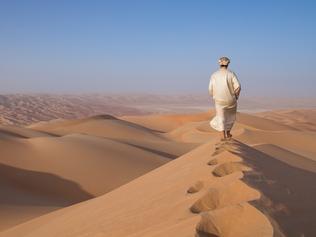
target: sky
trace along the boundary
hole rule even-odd
[[[126,92],[173,93],[207,93],[210,74],[218,68],[217,61],[220,56],[228,56],[231,60],[230,69],[236,73],[242,85],[242,94],[250,96],[289,96],[306,97],[315,95],[316,89],[315,55],[316,51],[316,1],[299,0],[257,1],[173,0],[166,1],[136,0],[131,1],[63,0],[0,0],[0,93],[10,93],[47,92],[55,93],[110,92],[118,93]]]

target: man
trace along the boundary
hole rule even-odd
[[[237,106],[237,102],[240,93],[241,87],[236,75],[232,71],[228,70],[228,66],[230,62],[229,58],[225,57],[221,57],[219,60],[220,69],[212,74],[210,79],[209,88],[209,94],[213,97],[215,104],[216,115],[210,122],[211,127],[218,131],[223,131],[223,140],[230,139],[232,136],[230,132],[236,119]]]

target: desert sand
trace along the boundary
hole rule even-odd
[[[304,113],[311,114],[310,110],[294,110],[285,113],[277,111],[254,114],[239,113],[233,132],[234,138],[229,141],[220,141],[219,134],[210,128],[209,121],[214,111],[190,114],[171,114],[124,116],[102,115],[78,119],[55,120],[35,123],[28,126],[2,125],[0,129],[0,193],[0,237],[39,236],[94,237],[179,236],[219,236],[223,237],[266,236],[315,236],[316,230],[314,221],[316,217],[316,149],[315,142],[316,134],[313,129],[313,116],[303,116]],[[295,113],[299,113],[299,121],[295,120]]]
[[[140,93],[111,93],[74,93],[70,94],[42,93],[0,94],[0,124],[11,125],[29,125],[43,121],[50,121],[56,119],[72,119],[85,118],[102,114],[110,114],[114,116],[133,115],[166,114],[190,114],[203,113],[208,110],[212,104],[212,100],[207,93]],[[278,120],[281,119],[286,123],[288,110],[290,117],[305,127],[307,124],[314,126],[313,118],[315,118],[316,98],[298,98],[292,97],[288,98],[264,97],[241,97],[238,106],[240,111],[252,113],[262,111],[256,115]],[[169,120],[170,126],[174,123]],[[273,111],[261,112],[273,109]],[[280,112],[279,108],[284,108]],[[277,115],[282,112],[281,116]],[[306,115],[309,118],[305,119]],[[164,120],[162,116],[160,119]]]

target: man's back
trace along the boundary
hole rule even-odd
[[[210,83],[209,90],[215,101],[222,104],[229,105],[236,103],[235,91],[239,88],[240,88],[240,84],[235,74],[231,71],[230,70],[221,68],[217,71],[213,73],[210,79]]]
[[[240,90],[240,84],[237,79],[236,75],[231,71],[227,69],[230,62],[230,59],[226,57],[221,57],[218,61],[220,68],[219,70],[213,73],[210,79],[209,92],[215,101],[215,107],[216,115],[210,122],[210,126],[216,130],[223,132],[223,139],[229,139],[233,136],[230,132],[233,126],[236,119],[237,105],[237,100],[239,96]]]

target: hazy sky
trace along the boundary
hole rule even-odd
[[[135,0],[117,1],[40,0],[36,1],[28,0],[0,0],[0,93],[21,92],[118,92],[124,91],[169,92],[199,92],[206,93],[210,75],[217,67],[217,58],[224,55],[231,58],[231,68],[239,77],[245,95],[254,95],[313,96],[316,91],[316,58],[316,1],[287,0],[261,1],[215,1],[210,0],[200,1],[165,1]]]

